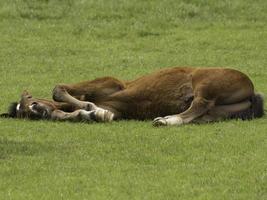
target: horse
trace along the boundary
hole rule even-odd
[[[128,81],[120,80],[113,77],[103,77],[88,81],[85,81],[73,84],[57,84],[52,91],[52,100],[33,98],[29,92],[25,91],[23,92],[19,101],[11,104],[8,112],[0,116],[5,117],[35,119],[45,119],[62,121],[109,122],[116,120],[153,120],[153,126],[160,126],[179,125],[191,123],[204,123],[220,121],[228,119],[236,119],[249,120],[255,118],[261,118],[264,114],[264,102],[263,97],[260,93],[256,93],[252,82],[247,75],[237,70],[228,68],[216,67],[218,68],[200,67],[196,68],[192,67],[175,67],[162,69],[150,74],[142,76],[134,80]]]

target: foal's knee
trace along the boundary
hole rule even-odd
[[[67,92],[66,91],[64,86],[62,85],[56,85],[53,90],[52,92],[52,96],[53,100],[61,102],[59,101],[62,101],[62,97],[63,93]]]
[[[213,106],[214,108],[215,102],[214,100],[209,100],[203,97],[196,97],[192,102],[190,108],[204,109],[208,109],[208,110],[212,108]]]

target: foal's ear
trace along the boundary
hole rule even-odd
[[[21,95],[21,97],[32,98],[32,95],[26,90],[25,89]]]

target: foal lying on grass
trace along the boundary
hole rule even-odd
[[[91,81],[87,81],[75,84],[61,84],[54,87],[53,94],[54,101],[34,98],[27,92],[23,92],[19,103],[13,103],[10,107],[8,113],[1,114],[3,116],[17,118],[42,119],[77,121],[86,121],[109,122],[114,120],[129,119],[135,119],[139,120],[154,119],[152,124],[156,126],[169,125],[179,125],[194,122],[210,122],[233,118],[249,119],[262,117],[264,113],[262,95],[255,93],[253,84],[249,78],[244,74],[236,70],[224,68],[202,68],[176,67],[174,68],[164,69],[148,75],[143,76],[133,81],[124,81],[111,77],[98,78]]]

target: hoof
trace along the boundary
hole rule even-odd
[[[159,118],[155,118],[153,121],[153,126],[157,127],[160,126],[167,126],[167,120],[166,119],[162,117],[157,117]]]

